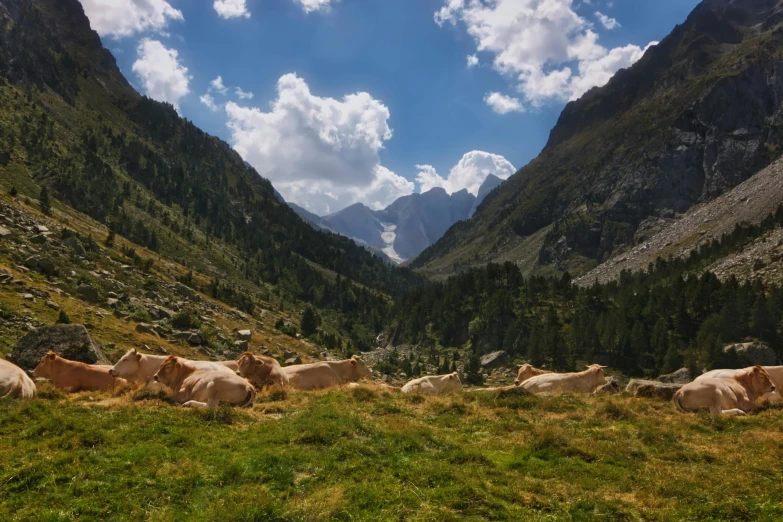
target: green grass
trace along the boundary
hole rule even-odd
[[[554,398],[453,396],[448,398],[423,399],[367,389],[308,394],[260,395],[253,409],[194,411],[169,406],[154,394],[127,393],[121,396],[82,394],[66,398],[46,387],[43,397],[28,403],[0,401],[0,520],[11,520],[471,520],[780,520],[783,515],[780,451],[783,447],[783,416],[780,409],[769,409],[746,419],[677,414],[668,403],[626,397],[600,398],[562,397]]]

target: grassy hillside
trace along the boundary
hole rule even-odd
[[[777,480],[783,470],[778,454],[783,420],[780,410],[771,409],[745,419],[678,414],[669,403],[627,397],[479,398],[464,393],[447,398],[427,399],[362,389],[321,393],[263,394],[251,410],[185,411],[134,391],[118,395],[80,394],[67,399],[51,389],[30,403],[0,402],[0,457],[5,464],[0,472],[0,516],[5,520],[202,520],[206,521],[425,520],[779,520],[783,515],[783,496]]]

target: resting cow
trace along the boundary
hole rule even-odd
[[[249,352],[245,352],[240,359],[237,374],[248,379],[256,385],[261,386],[272,384],[287,386],[299,390],[313,390],[327,388],[343,384],[343,380],[328,362],[321,362],[283,367],[273,358],[255,355]],[[355,366],[348,361],[336,361],[336,363],[347,363],[350,367]],[[353,370],[344,368],[347,375]]]
[[[760,366],[754,366],[749,370],[728,378],[705,378],[694,381],[685,385],[675,393],[673,400],[677,408],[682,412],[691,412],[701,410],[708,410],[713,414],[736,415],[744,415],[755,408],[756,399],[767,393],[775,391],[775,386],[772,382],[768,373]]]
[[[4,359],[0,359],[0,397],[5,398],[13,398],[29,400],[34,398],[36,391],[36,387],[31,378],[20,368]]]
[[[256,355],[250,352],[244,352],[238,361],[238,366],[237,375],[245,378],[258,387],[262,387],[266,385],[276,385],[283,386],[288,384],[288,377],[283,373],[282,368],[278,361],[270,357]]]
[[[771,381],[775,385],[776,391],[762,395],[759,399],[774,402],[780,400],[780,390],[783,390],[783,366],[762,366],[769,376]],[[718,369],[706,372],[695,379],[697,381],[709,378],[731,378],[735,376],[749,371],[753,369],[753,366],[741,369]]]
[[[568,392],[584,394],[590,394],[597,388],[606,382],[603,370],[604,366],[594,364],[588,367],[585,371],[573,373],[552,373],[544,374],[532,377],[520,384],[520,386],[533,393],[559,393]]]
[[[337,361],[325,361],[324,363],[331,367],[332,369],[344,383],[360,381],[363,378],[370,377],[372,373],[363,360],[354,355],[349,359]]]
[[[256,395],[255,387],[245,379],[232,372],[203,370],[196,367],[186,360],[170,355],[160,366],[153,378],[157,382],[163,383],[174,391],[174,398],[186,407],[203,407],[214,408],[222,404],[238,405],[243,407],[252,405]]]
[[[514,381],[515,385],[519,385],[523,382],[533,377],[540,375],[552,373],[551,371],[536,368],[529,364],[525,363],[519,367],[519,369],[517,377]]]
[[[452,374],[433,376],[426,376],[412,380],[405,384],[401,389],[402,393],[411,394],[434,395],[443,395],[462,390],[463,389],[461,381],[457,372],[450,373]]]
[[[54,352],[50,351],[43,357],[38,365],[32,372],[34,377],[40,377],[48,379],[58,388],[68,392],[87,391],[111,391],[116,384],[125,384],[125,379],[116,379],[109,373],[110,367],[103,365],[91,365],[61,358]]]
[[[163,361],[167,360],[166,356],[149,355],[140,353],[135,348],[128,351],[110,370],[110,374],[115,377],[121,377],[135,382],[147,384],[153,383],[153,378]],[[201,370],[235,372],[238,367],[237,361],[199,361],[185,360],[191,365]]]

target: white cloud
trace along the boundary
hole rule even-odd
[[[199,98],[201,103],[205,106],[212,111],[217,111],[219,108],[214,99],[210,94],[204,94]]]
[[[614,18],[608,16],[596,10],[595,15],[601,24],[608,30],[612,30],[621,26],[618,21]]]
[[[165,28],[170,20],[183,21],[183,16],[181,11],[172,7],[167,0],[81,0],[84,10],[90,21],[91,27],[102,36],[110,36],[114,38],[126,37],[138,33],[148,31],[160,31]]]
[[[225,95],[227,90],[223,82],[222,76],[218,76],[218,77],[211,81],[209,89],[210,91],[214,90],[220,94]]]
[[[492,92],[486,95],[484,99],[487,104],[491,107],[494,112],[503,115],[513,112],[524,112],[524,108],[518,98],[510,97],[500,93]]]
[[[478,65],[479,64],[479,60],[476,54],[472,54],[467,56],[467,68],[471,68]]]
[[[340,100],[312,94],[306,82],[294,74],[286,74],[278,80],[277,97],[272,103],[269,112],[228,102],[226,110],[233,148],[263,176],[269,179],[285,198],[321,215],[336,211],[360,200],[376,208],[382,208],[401,196],[412,193],[414,184],[380,165],[379,151],[393,135],[388,123],[391,114],[386,106],[365,92],[346,95]]]
[[[250,13],[247,9],[246,0],[214,0],[213,7],[220,17],[226,19],[243,17],[246,18],[250,18]]]
[[[242,88],[236,87],[235,92],[236,96],[241,100],[248,100],[252,99],[254,95],[253,94],[252,92],[246,92],[241,89]]]
[[[179,63],[177,50],[167,48],[159,41],[144,38],[139,44],[137,50],[138,58],[132,66],[132,70],[137,74],[147,95],[156,100],[171,103],[177,109],[180,99],[189,93],[189,82],[191,78],[188,74],[188,69]]]
[[[318,11],[327,11],[330,7],[332,2],[337,0],[295,0],[296,3],[300,4],[301,8],[307,13]]]
[[[641,47],[631,45],[608,50],[598,43],[599,35],[592,30],[592,24],[577,14],[573,8],[573,0],[445,0],[443,7],[433,17],[439,26],[446,24],[463,25],[476,44],[477,51],[491,53],[494,57],[492,67],[512,80],[523,97],[522,103],[540,105],[548,102],[574,99],[591,87],[603,85],[619,68],[629,66],[643,55]]]
[[[427,165],[415,165],[419,172],[416,179],[420,186],[421,193],[436,187],[442,187],[450,194],[466,188],[470,193],[477,195],[479,188],[489,174],[493,174],[504,180],[516,172],[515,167],[507,160],[503,156],[481,151],[472,151],[463,155],[459,162],[450,171],[446,178],[439,175],[434,167]]]

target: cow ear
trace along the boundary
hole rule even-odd
[[[454,375],[452,374],[451,374],[448,376],[449,380],[453,380],[454,379]]]
[[[357,363],[355,358],[353,358],[350,360],[350,364],[355,366]]]
[[[140,361],[142,357],[142,354],[135,352],[135,358],[136,356],[137,361]],[[135,349],[133,350],[135,351]]]
[[[46,358],[53,359],[56,357],[56,353],[52,351],[49,351],[45,356]]]

